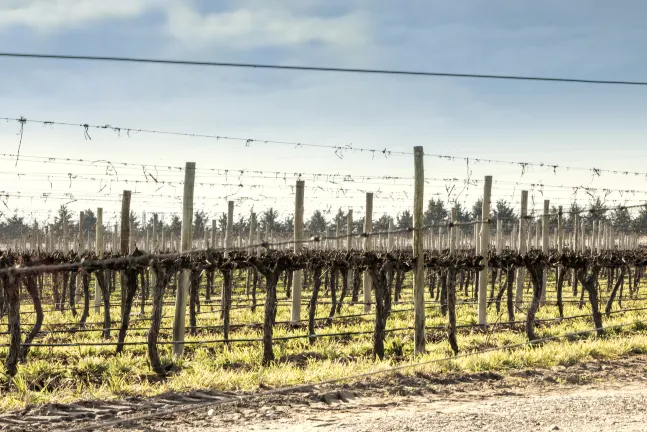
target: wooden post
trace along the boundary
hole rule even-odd
[[[558,233],[557,238],[558,236],[557,242],[558,252],[561,253],[563,252],[564,244],[563,220],[563,207],[559,205],[558,210]]]
[[[254,236],[256,229],[256,214],[253,212],[251,212],[249,222],[249,229],[248,246],[247,250],[249,257],[254,253],[254,249],[252,246],[254,242]],[[246,282],[246,295],[249,295],[251,291],[252,278],[254,277],[254,273],[253,273],[251,268],[247,269]],[[214,219],[213,224],[215,230],[216,221]],[[212,238],[214,236],[212,232]]]
[[[542,250],[544,254],[549,254],[549,224],[550,200],[544,200],[544,205],[542,217]],[[541,301],[542,305],[545,304],[546,299],[547,277],[547,271],[545,268],[543,271]]]
[[[96,243],[97,255],[100,260],[104,258],[104,244],[103,221],[103,208],[97,208],[96,235]],[[102,304],[101,294],[98,282],[95,282],[95,294],[94,298],[95,308],[95,314],[100,314],[101,302]],[[94,277],[98,277],[96,272]]]
[[[217,220],[213,219],[215,220],[212,220],[211,241],[211,247],[215,249],[216,248],[218,247],[217,242]],[[251,238],[250,241],[251,243]]]
[[[497,222],[496,244],[496,247],[497,253],[501,253],[501,252],[503,248],[503,237],[502,232],[503,228],[503,224],[501,219],[498,219]]]
[[[578,213],[573,215],[574,227],[573,226],[574,234],[574,242],[573,249],[576,253],[580,251],[580,228],[579,217]]]
[[[301,180],[297,180],[296,185],[295,201],[294,224],[294,252],[297,253],[301,251],[302,247],[301,240],[303,239],[304,223],[304,198],[305,182]],[[302,270],[293,271],[292,303],[291,312],[291,320],[293,324],[298,324],[301,318],[302,281]]]
[[[233,232],[234,218],[234,211],[235,201],[228,201],[227,222],[225,236],[225,241],[226,255],[228,257],[232,250],[233,246],[234,236]]]
[[[372,285],[370,275],[368,271],[365,271],[363,281],[364,305],[365,314],[371,311],[371,291]],[[369,234],[371,233],[372,229],[373,195],[373,193],[366,193],[366,211],[364,225],[364,233]],[[369,235],[364,238],[364,251],[368,251],[371,250],[371,246],[372,240],[370,235]]]
[[[118,230],[118,224],[116,223],[115,222],[114,227],[113,236],[112,253],[115,254],[117,253],[118,249],[118,234],[117,236]]]
[[[228,201],[227,222],[225,236],[225,256],[228,257],[232,251],[234,238],[233,232],[234,218],[234,209],[235,201]],[[221,292],[221,308],[225,309],[226,299],[226,291],[223,283],[223,288]],[[233,284],[233,278],[229,280],[229,284]],[[233,287],[228,287],[230,293]]]
[[[85,252],[84,241],[83,228],[85,216],[83,211],[80,212],[79,223],[79,229],[78,244],[78,248],[77,250],[80,256],[82,254]]]
[[[452,225],[449,231],[450,233],[450,252],[455,253],[457,248],[458,234],[457,236],[458,231],[458,227]],[[452,224],[457,224],[457,208],[455,205],[451,210],[451,220]]]
[[[186,162],[185,169],[181,237],[180,253],[184,253],[190,251],[192,246],[192,237],[194,192],[195,174],[196,166],[195,162]],[[185,331],[185,322],[188,290],[189,284],[189,272],[182,269],[179,280],[176,293],[175,312],[173,331],[173,340],[177,342],[173,346],[173,353],[176,358],[183,354]]]
[[[347,250],[351,250],[353,246],[352,238],[353,224],[353,210],[349,208],[347,215]]]
[[[394,237],[393,233],[394,229],[393,218],[389,218],[388,237],[387,239],[388,243],[387,247],[387,251],[390,252],[393,250],[394,241]]]
[[[32,249],[37,252],[40,248],[39,241],[39,231],[38,224],[35,220],[34,222],[33,235],[33,242]]]
[[[422,229],[424,224],[423,220],[424,182],[424,154],[422,145],[414,147],[414,192],[413,215],[413,256],[415,260],[414,285],[414,354],[421,354],[425,352],[425,309],[424,300],[425,282],[423,242],[424,234]],[[372,208],[372,194],[371,196],[371,210]]]
[[[524,255],[527,251],[528,237],[527,232],[529,226],[528,211],[528,191],[521,191],[521,209],[519,225],[519,237],[518,250],[520,255]],[[515,303],[517,308],[520,308],[523,302],[523,294],[525,275],[525,266],[520,266],[517,270]]]
[[[120,253],[124,256],[129,255],[130,231],[130,211],[131,191],[124,190],[122,197],[121,222],[121,236]],[[121,313],[122,317],[125,309],[126,293],[126,284],[124,275],[122,271],[120,276],[121,296]]]
[[[121,230],[120,251],[122,255],[126,255],[129,253],[130,237],[130,211],[131,191],[124,190],[122,198],[121,221]]]
[[[152,237],[152,242],[151,251],[152,253],[156,253],[159,248],[158,241],[157,224],[158,226],[158,214],[154,212],[153,216]]]
[[[487,326],[487,320],[486,316],[487,308],[487,287],[489,278],[488,275],[488,259],[487,261],[489,246],[489,219],[491,195],[492,183],[492,176],[485,176],[484,189],[484,193],[482,205],[481,229],[480,244],[480,255],[484,257],[481,262],[484,267],[480,272],[479,280],[478,301],[478,321],[480,326]]]
[[[335,243],[335,249],[340,251],[341,247],[341,218],[337,216],[336,221],[336,229],[335,233],[336,238]]]

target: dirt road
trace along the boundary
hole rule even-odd
[[[299,393],[257,397],[231,402],[232,395],[210,392],[171,393],[148,399],[134,398],[117,401],[89,401],[72,404],[49,404],[0,415],[0,429],[22,431],[69,431],[79,427],[89,430],[208,432],[231,431],[317,431],[366,432],[409,431],[561,431],[647,431],[647,355],[637,355],[613,361],[592,361],[567,367],[560,366],[550,369],[513,370],[503,374],[488,372],[472,374],[435,374],[396,375],[337,387],[312,387]],[[194,408],[195,404],[215,400],[218,405],[210,404],[211,408]],[[192,409],[175,412],[175,407]]]
[[[236,421],[224,425],[216,419],[213,426],[176,425],[175,430],[186,432],[247,431],[302,432],[340,431],[344,432],[431,431],[587,431],[647,431],[647,384],[623,389],[600,389],[593,387],[583,390],[562,390],[538,396],[524,394],[514,395],[491,395],[481,398],[452,399],[440,400],[420,396],[405,398],[383,398],[379,400],[360,400],[348,403],[337,409],[332,409],[328,406],[312,407],[295,415],[286,415],[287,410],[278,412],[274,409],[260,410],[258,418],[245,420],[245,416],[241,413]]]
[[[593,363],[544,371],[525,371],[506,376],[487,374],[458,377],[454,380],[440,381],[431,377],[399,378],[394,385],[382,387],[382,391],[370,387],[356,397],[348,391],[336,392],[341,398],[323,397],[305,402],[294,398],[288,401],[279,398],[256,405],[251,404],[192,414],[182,418],[147,425],[154,430],[162,427],[182,432],[257,431],[289,432],[340,431],[344,432],[433,431],[592,431],[647,431],[647,377],[645,358],[635,358],[627,361],[612,363]],[[385,394],[385,388],[398,394]]]

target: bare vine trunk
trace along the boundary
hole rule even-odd
[[[313,273],[313,286],[311,298],[309,302],[308,309],[308,329],[309,339],[311,346],[316,341],[315,328],[315,322],[317,302],[320,288],[321,286],[321,280],[322,266],[315,266]]]
[[[162,267],[154,268],[156,278],[156,282],[153,288],[153,301],[150,328],[147,335],[147,345],[149,360],[152,368],[155,373],[161,376],[166,375],[167,371],[161,363],[158,351],[157,344],[159,332],[162,320],[163,300],[164,292],[171,278],[172,271],[163,269]]]
[[[578,272],[578,277],[582,285],[582,290],[588,292],[589,300],[591,307],[592,315],[597,335],[601,337],[604,333],[602,319],[602,315],[599,310],[597,282],[600,270],[599,266],[592,266],[590,274],[587,274],[587,269],[580,269]]]
[[[29,344],[31,344],[40,331],[44,318],[41,300],[36,283],[37,275],[28,275],[26,281],[27,290],[32,300],[36,314],[36,322],[27,336],[22,346],[20,354],[20,362],[25,363],[30,348]]]
[[[129,326],[130,316],[134,299],[138,288],[137,284],[138,274],[139,273],[137,269],[132,267],[126,269],[124,272],[126,298],[123,305],[124,305],[118,337],[118,341],[116,351],[117,354],[121,354],[124,349],[124,344],[127,332]]]

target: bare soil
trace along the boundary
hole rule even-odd
[[[82,426],[94,429],[112,420],[148,412],[160,412],[156,419],[116,426],[105,430],[166,430],[184,432],[229,431],[340,431],[348,432],[389,431],[479,431],[483,430],[512,431],[647,431],[647,356],[640,355],[612,361],[593,361],[566,367],[512,371],[502,374],[488,372],[476,374],[396,376],[344,386],[311,389],[300,393],[262,397],[171,415],[163,412],[173,407],[207,398],[228,398],[228,394],[197,392],[182,394],[169,394],[146,400],[139,399],[105,402],[90,401],[71,405],[52,404],[0,415],[0,425],[6,430],[72,430]]]

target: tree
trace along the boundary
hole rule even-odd
[[[398,214],[396,218],[396,227],[401,230],[404,229],[408,229],[413,227],[413,217],[412,213],[408,210],[404,210],[404,211]]]
[[[581,215],[584,208],[576,202],[572,202],[569,208],[565,217],[565,224],[568,229],[572,232],[574,228],[575,219],[577,215]]]
[[[480,220],[482,217],[482,210],[483,202],[482,198],[478,198],[476,202],[473,204],[471,213],[473,220]]]
[[[337,222],[339,220],[340,230],[342,233],[346,231],[347,214],[343,212],[341,208],[339,208],[337,213],[336,214],[334,219],[330,221],[331,228],[333,231],[336,230]]]
[[[365,219],[366,218],[362,217],[358,219],[353,221],[353,233],[359,234],[364,232],[364,223]]]
[[[5,239],[15,239],[29,232],[29,227],[25,223],[23,217],[18,217],[16,213],[12,217],[8,218],[6,222],[2,222],[0,227],[2,234]]]
[[[176,236],[181,236],[181,227],[182,223],[178,215],[174,214],[171,218],[171,222],[169,224],[169,230]]]
[[[249,233],[250,224],[248,219],[247,219],[242,215],[240,215],[238,219],[234,224],[233,226],[233,230],[234,232],[239,234],[240,235],[248,235]]]
[[[634,230],[639,233],[643,234],[647,233],[647,205],[640,207],[637,217],[633,221],[632,225]]]
[[[58,210],[57,214],[54,219],[54,232],[53,230],[54,235],[62,236],[63,232],[63,221],[67,221],[68,229],[68,233],[72,232],[71,228],[73,227],[73,223],[71,222],[72,218],[71,213],[66,205],[61,205]]]
[[[131,230],[131,236],[132,236],[140,230],[140,222],[136,214],[131,210],[129,217],[130,224]]]
[[[549,213],[550,214],[549,221],[549,228],[551,233],[555,231],[554,230],[558,228],[559,209],[555,206],[553,204],[550,208]]]
[[[152,229],[155,224],[154,223],[154,215],[151,215],[148,220],[146,225],[146,229]],[[161,230],[163,226],[162,220],[158,218],[158,221],[156,227],[155,225],[156,233],[157,235],[161,235]]]
[[[500,220],[502,221],[503,227],[504,232],[510,232],[513,224],[517,222],[517,218],[513,209],[505,199],[501,199],[496,202],[495,207],[493,211],[493,219],[498,222]]]
[[[313,235],[321,234],[325,234],[327,227],[327,223],[325,218],[320,210],[316,210],[313,214],[310,219],[306,224],[307,230]]]
[[[603,202],[599,196],[594,198],[596,199],[592,199],[589,204],[589,214],[592,220],[596,221],[605,220],[607,219],[606,207]]]
[[[259,220],[259,228],[265,233],[269,231],[274,232],[277,227],[278,223],[278,218],[279,214],[278,211],[273,209],[274,208],[270,208],[262,213]]]
[[[196,239],[202,239],[204,236],[206,225],[208,218],[207,214],[203,210],[199,210],[194,213],[193,231],[192,236]]]
[[[373,231],[379,231],[381,232],[388,231],[389,225],[390,220],[391,222],[391,217],[385,214],[382,215],[382,216],[373,223]]]
[[[219,231],[223,232],[226,231],[227,223],[227,213],[223,213],[225,212],[221,213],[217,220],[217,224]]]
[[[88,209],[84,211],[84,221],[83,232],[86,233],[89,231],[95,230],[94,229],[97,222],[97,218],[94,212],[90,209]]]
[[[471,217],[469,212],[465,209],[461,203],[456,203],[455,205],[457,212],[457,221],[460,222],[467,222],[471,220]]]
[[[454,206],[456,208],[457,218],[457,222],[467,222],[472,221],[471,213],[467,211],[467,210],[460,202],[456,202]],[[459,228],[467,235],[471,235],[473,232],[473,225],[464,225]]]
[[[294,233],[294,217],[290,215],[291,216],[286,216],[284,220],[279,225],[282,232],[288,234]]]
[[[625,206],[620,208],[614,209],[611,218],[615,230],[626,234],[631,230],[633,223],[631,215],[629,211]]]
[[[444,202],[440,199],[436,200],[432,198],[429,202],[424,214],[424,225],[437,225],[442,223],[446,221],[449,215],[449,210],[445,208]]]

